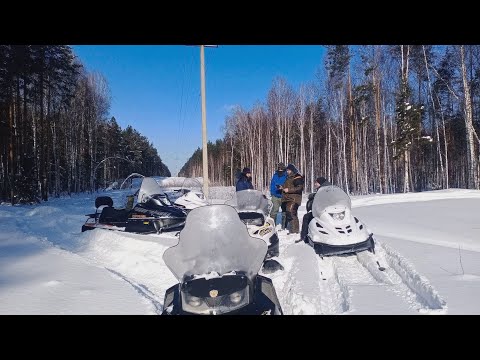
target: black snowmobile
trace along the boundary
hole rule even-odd
[[[218,315],[222,314],[243,315],[283,315],[272,281],[258,274],[267,252],[267,244],[263,240],[250,236],[247,229],[234,208],[227,205],[208,205],[191,210],[187,218],[185,228],[181,231],[178,244],[166,250],[163,256],[165,263],[180,282],[167,290],[165,295],[163,315]]]
[[[169,200],[167,195],[162,192],[156,181],[152,178],[144,178],[140,189],[138,192],[138,203],[133,207],[134,196],[128,197],[127,207],[122,209],[117,209],[113,207],[113,200],[107,196],[98,197],[95,201],[95,205],[96,209],[95,213],[86,215],[88,219],[82,227],[82,232],[99,228],[128,232],[141,233],[160,233],[166,231],[179,231],[185,224],[186,212],[173,205]]]

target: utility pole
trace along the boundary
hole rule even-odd
[[[206,110],[205,87],[205,64],[204,47],[217,47],[217,45],[200,45],[200,62],[201,84],[201,89],[202,123],[202,142],[203,174],[203,191],[206,198],[208,199],[209,195],[208,176],[208,160],[207,141],[206,118]]]
[[[201,77],[201,102],[202,124],[202,142],[203,174],[203,191],[206,198],[208,199],[209,195],[208,193],[209,189],[208,184],[208,160],[207,141],[206,118],[206,110],[205,87],[205,72],[204,45],[200,45],[200,55]]]

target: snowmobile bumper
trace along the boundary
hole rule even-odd
[[[259,275],[257,275],[255,279],[255,285],[251,302],[247,305],[235,310],[224,313],[221,315],[283,315],[283,311],[274,288],[272,280],[266,277]],[[177,284],[167,289],[164,300],[164,307],[162,315],[195,315],[195,314],[187,312],[182,308],[180,289],[180,285]]]
[[[309,237],[309,243],[313,246],[316,253],[321,256],[329,256],[360,252],[365,250],[369,250],[373,251],[375,246],[374,241],[372,233],[365,241],[353,244],[343,245],[334,245],[323,243],[314,243]]]
[[[84,232],[90,230],[94,230],[95,228],[95,227],[93,224],[92,226],[88,225],[82,225],[81,233],[82,232]]]

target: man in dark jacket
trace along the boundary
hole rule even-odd
[[[236,185],[236,192],[249,189],[253,189],[252,181],[251,172],[250,168],[246,167],[245,167],[240,175]]]
[[[282,210],[286,209],[286,220],[285,229],[291,221],[291,227],[288,234],[299,234],[299,220],[297,214],[298,207],[301,205],[302,195],[304,184],[304,179],[293,164],[288,164],[287,169],[287,179],[282,187],[279,188],[282,190]]]
[[[277,226],[277,215],[281,206],[282,202],[282,192],[280,188],[285,182],[287,178],[285,163],[278,163],[277,170],[274,174],[271,180],[270,189],[271,194],[272,208],[270,214],[274,221]],[[286,214],[282,210],[282,219],[281,224],[285,224],[286,219],[285,218]]]
[[[327,181],[325,177],[318,177],[314,183],[315,191],[308,196],[308,200],[306,206],[307,213],[303,217],[301,233],[300,239],[295,242],[299,242],[303,241],[307,243],[306,238],[308,231],[308,226],[311,220],[313,219],[312,206],[314,198],[317,192],[320,187],[325,186],[331,185],[331,183]]]

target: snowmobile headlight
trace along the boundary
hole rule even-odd
[[[243,289],[238,290],[232,293],[219,294],[218,291],[214,290],[214,296],[210,292],[209,296],[203,297],[196,297],[182,291],[182,306],[184,311],[195,314],[221,314],[230,312],[240,308],[249,304],[249,290],[248,286]]]
[[[186,300],[189,305],[195,307],[197,307],[201,305],[202,301],[202,299],[194,296],[189,296]]]
[[[237,304],[240,303],[243,297],[241,292],[235,292],[230,295],[230,300],[233,304]]]
[[[345,211],[338,213],[329,213],[331,217],[335,220],[340,221],[344,219],[345,217]]]

